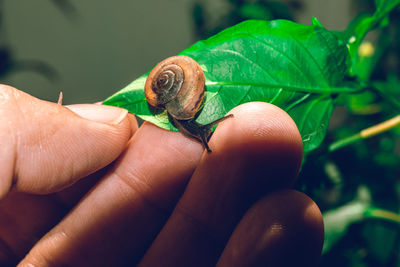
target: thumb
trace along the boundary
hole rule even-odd
[[[107,106],[91,104],[74,105],[67,107],[54,103],[40,100],[9,86],[0,85],[0,199],[6,195],[12,188],[19,191],[42,194],[58,191],[75,182],[81,178],[109,164],[122,152],[133,133],[137,128],[137,124],[134,118],[128,115],[127,111],[119,108]]]

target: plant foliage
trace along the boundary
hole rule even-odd
[[[206,124],[225,115],[229,110],[242,103],[253,101],[262,101],[274,104],[287,111],[295,121],[303,137],[304,148],[306,152],[318,147],[325,135],[333,107],[333,95],[345,92],[351,92],[356,90],[345,85],[344,80],[347,69],[348,52],[346,46],[335,35],[324,28],[315,19],[313,25],[301,25],[285,20],[264,21],[256,20],[249,20],[227,29],[205,41],[201,41],[180,53],[191,57],[197,61],[203,69],[206,77],[206,99],[205,104],[197,119],[199,123]],[[157,114],[148,106],[143,91],[146,74],[110,98],[103,103],[123,107],[145,120],[149,121],[165,129],[175,130],[166,113]]]

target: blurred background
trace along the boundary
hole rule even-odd
[[[290,18],[294,16],[297,21],[310,25],[312,16],[316,16],[326,27],[333,29],[344,29],[351,17],[350,0],[320,1],[314,0],[273,2],[269,1],[188,0],[107,1],[103,0],[89,1],[67,0],[0,0],[0,58],[1,62],[0,77],[2,83],[10,84],[39,98],[56,101],[59,91],[63,91],[65,104],[101,101],[146,72],[158,62],[167,57],[175,55],[195,42],[249,17],[269,18],[282,17]],[[246,3],[255,3],[265,1],[264,9],[249,5],[241,10],[236,9]],[[270,7],[271,3],[276,6]]]
[[[316,17],[327,29],[342,31],[358,13],[374,11],[374,0],[285,0],[279,1],[257,0],[164,0],[129,1],[123,0],[108,1],[104,0],[89,1],[67,0],[0,0],[0,82],[11,85],[40,98],[56,102],[60,91],[64,92],[64,104],[95,102],[103,100],[149,70],[162,59],[176,54],[189,46],[245,19],[289,19],[305,24],[311,24],[312,17]],[[400,114],[400,12],[397,8],[385,22],[390,26],[371,33],[357,56],[358,80],[369,82],[373,88],[359,94],[340,97],[330,123],[330,128],[322,146],[307,157],[295,187],[315,200],[323,212],[325,225],[325,243],[321,266],[400,266],[400,126],[376,137],[361,141],[337,150],[328,152],[329,144],[356,134],[361,130]]]

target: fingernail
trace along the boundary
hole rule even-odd
[[[98,122],[103,123],[115,125],[119,124],[127,115],[128,111],[124,109],[112,106],[101,105],[95,104],[76,104],[72,105],[65,106],[75,113],[84,118],[89,120]]]

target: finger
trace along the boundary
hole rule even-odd
[[[189,183],[184,194],[164,227],[141,262],[141,266],[205,266],[214,265],[235,226],[248,208],[258,199],[270,191],[291,186],[297,174],[302,156],[302,148],[300,135],[292,119],[282,110],[272,105],[265,103],[250,103],[239,106],[231,111],[234,115],[234,119],[228,120],[219,126],[211,140],[210,145],[213,149],[213,153],[204,155]]]
[[[54,201],[65,207],[67,211],[73,208],[88,191],[103,177],[109,172],[113,165],[111,164],[101,169],[78,181],[73,185],[64,189],[63,190],[49,195],[52,199]]]
[[[38,240],[42,236],[64,216],[66,212],[64,206],[52,200],[49,195],[35,195],[17,192],[10,192],[0,203],[0,266],[15,266],[18,262]]]
[[[299,192],[291,190],[282,190],[273,193],[259,200],[245,215],[235,229],[226,246],[218,262],[217,266],[283,266],[317,266],[321,253],[323,241],[323,225],[322,216],[317,206],[310,198]]]
[[[78,105],[67,108],[57,104],[40,100],[9,86],[0,85],[0,138],[1,142],[0,155],[0,198],[5,196],[12,186],[19,191],[42,194],[57,191],[85,176],[112,162],[122,151],[137,126],[127,115],[127,111],[119,108],[96,105]]]
[[[5,198],[0,201],[0,266],[15,266],[29,251],[37,241],[60,221],[89,189],[103,176],[108,168],[104,168],[78,181],[74,185],[54,194],[46,195],[37,195],[11,191]]]
[[[149,123],[144,123],[132,139],[126,152],[119,158],[114,167],[77,205],[61,222],[39,241],[19,265],[24,266],[31,264],[35,266],[57,265],[82,266],[117,266],[138,261],[143,255],[166,220],[194,170],[204,150],[200,144],[185,137],[179,133],[163,130]]]

